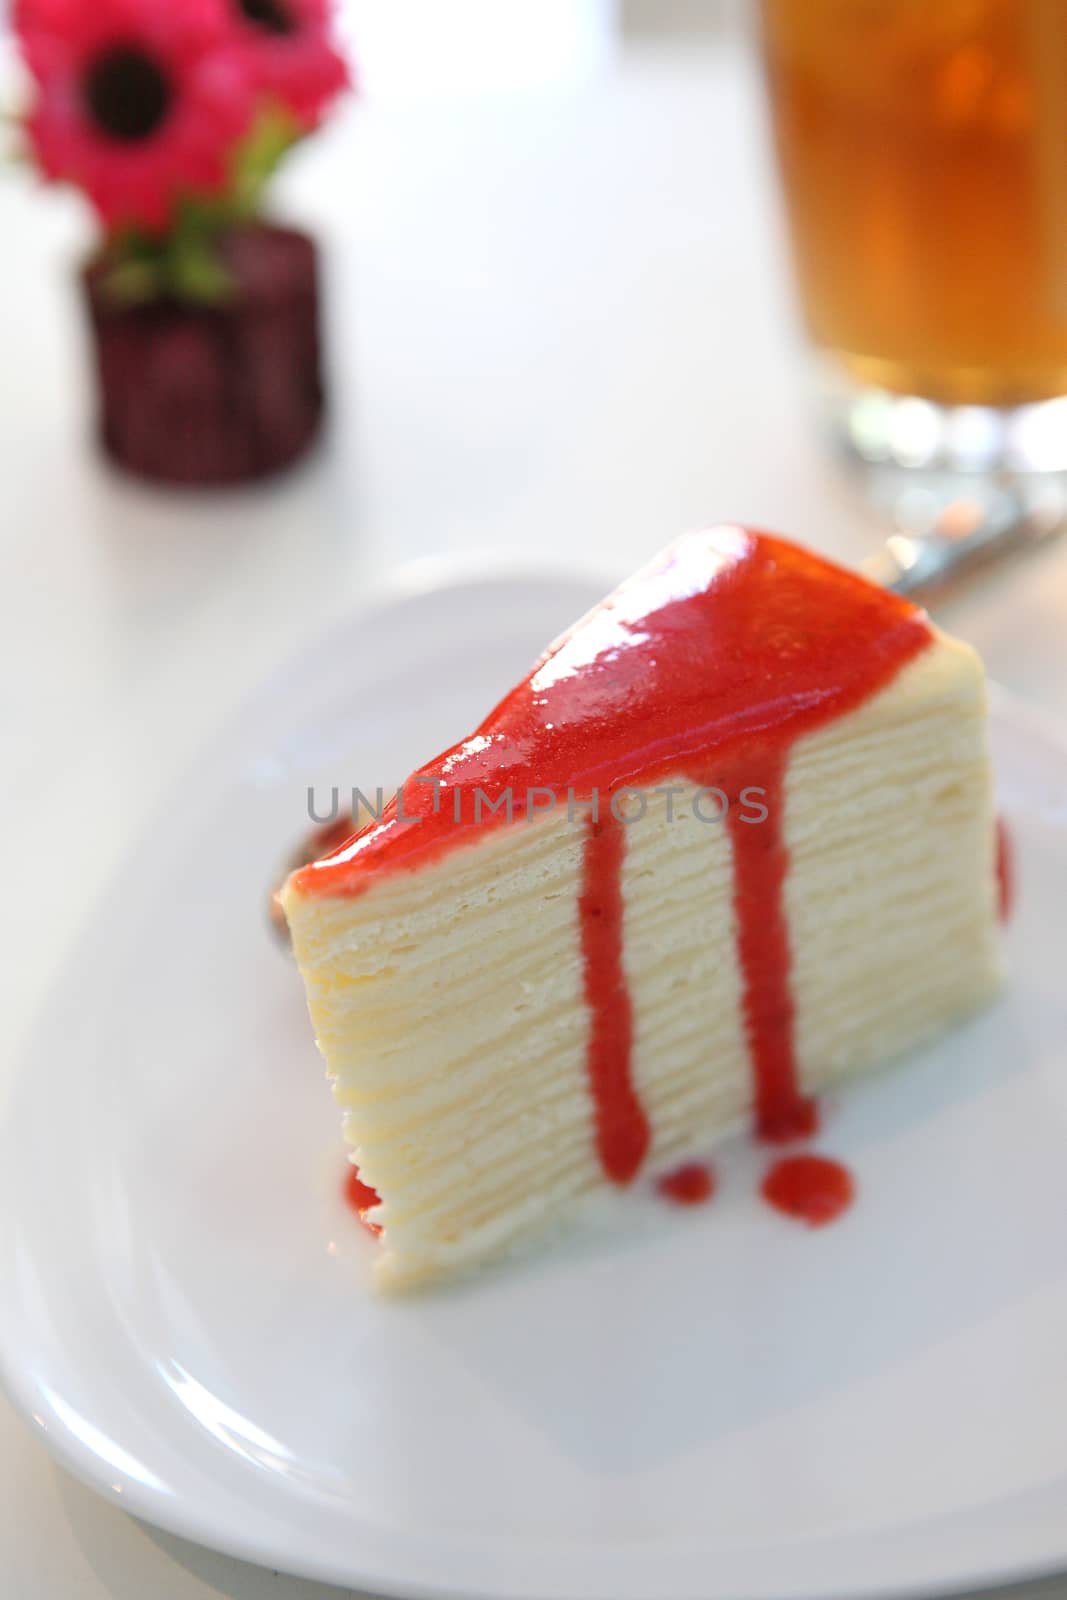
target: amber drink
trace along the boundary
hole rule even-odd
[[[1028,426],[1035,459],[1016,465],[1061,466],[1067,463],[1067,433],[1060,406],[1050,412],[1039,403],[1067,397],[1067,0],[762,0],[762,29],[774,128],[802,304],[812,338],[850,382],[859,420],[858,443],[881,415],[891,438],[895,396],[929,403],[924,414],[911,407],[911,433],[925,414],[930,448],[951,456],[953,438],[980,454],[1026,453]]]

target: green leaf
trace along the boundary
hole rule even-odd
[[[287,153],[302,136],[300,126],[288,109],[279,103],[271,102],[260,111],[249,133],[239,146],[234,156],[229,195],[230,206],[235,217],[247,219],[258,213],[266,187]]]
[[[174,234],[167,256],[168,280],[171,291],[177,298],[202,305],[219,305],[229,301],[234,291],[233,279],[219,258],[213,238],[200,234]]]
[[[158,297],[165,289],[165,276],[159,263],[146,259],[129,258],[115,262],[106,269],[102,282],[102,288],[105,295],[117,304],[124,305],[144,304]]]
[[[197,208],[185,207],[168,235],[150,236],[133,229],[124,229],[111,237],[103,255],[102,290],[113,302],[124,305],[142,304],[169,296],[189,304],[215,306],[227,303],[236,287],[218,252],[221,229]]]

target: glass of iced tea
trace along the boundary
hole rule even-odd
[[[775,136],[802,304],[811,335],[837,377],[838,413],[852,447],[867,459],[902,465],[1059,470],[1067,467],[1067,0],[761,0],[762,32]]]

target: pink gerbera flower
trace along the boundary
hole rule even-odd
[[[303,131],[319,125],[329,104],[351,82],[347,65],[334,45],[331,34],[331,0],[226,0],[237,23],[239,35],[245,44],[247,63],[261,93],[283,104]]]
[[[18,0],[14,16],[24,55],[39,87],[27,125],[43,172],[52,179],[70,181],[85,189],[107,226],[135,226],[152,232],[165,230],[181,197],[214,195],[227,183],[233,150],[250,126],[257,99],[225,8],[229,0]]]

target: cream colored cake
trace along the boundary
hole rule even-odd
[[[807,1098],[917,1046],[983,1002],[998,976],[992,804],[982,668],[972,650],[940,633],[914,608],[780,541],[728,527],[682,540],[565,636],[475,734],[409,780],[404,797],[421,822],[375,822],[333,856],[292,876],[283,898],[318,1040],[362,1178],[379,1194],[377,1278],[384,1288],[420,1284],[473,1266],[569,1218],[585,1196],[665,1172],[752,1119],[769,1139],[804,1136]],[[556,802],[526,803],[531,776]],[[478,823],[472,814],[476,787],[488,797]],[[513,816],[508,823],[500,796],[511,787]]]

